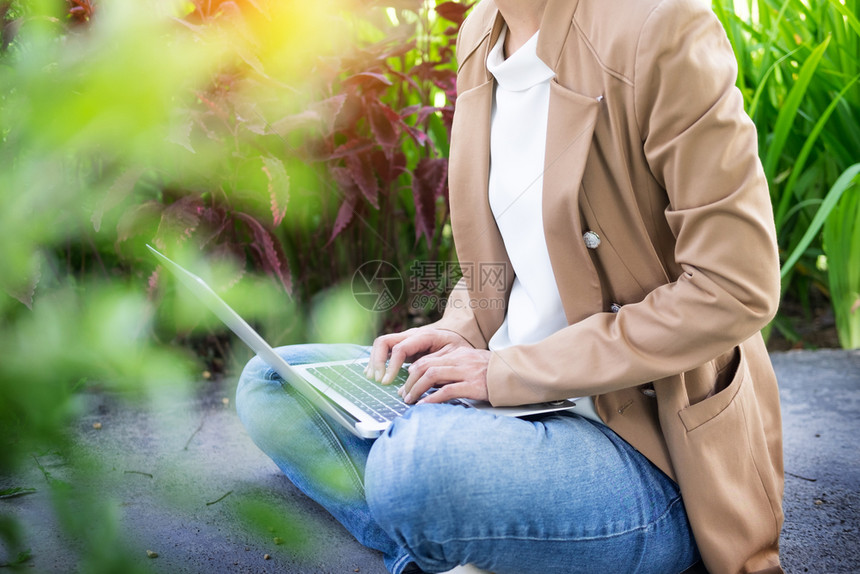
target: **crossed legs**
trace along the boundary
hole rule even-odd
[[[681,572],[699,559],[677,486],[606,426],[566,413],[522,419],[501,417],[455,405],[418,405],[398,420],[376,442],[359,439],[318,412],[256,357],[243,372],[237,393],[237,410],[252,439],[285,473],[296,486],[331,512],[362,544],[381,551],[388,571],[398,574],[412,561],[426,572],[443,572],[466,562],[496,573],[609,572]],[[368,354],[365,347],[349,345],[303,345],[278,349],[288,362],[295,364],[355,357]]]

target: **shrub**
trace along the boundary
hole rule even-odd
[[[758,0],[754,1],[715,0],[714,8],[726,28],[739,63],[738,85],[743,93],[748,111],[758,127],[760,152],[770,188],[782,261],[783,294],[804,302],[809,311],[809,290],[815,288],[830,297],[838,320],[843,321],[854,302],[849,294],[831,290],[827,275],[817,264],[822,254],[821,228],[840,195],[854,185],[855,177],[839,181],[860,158],[860,24],[856,0]],[[837,256],[833,252],[826,262],[832,273],[847,274],[857,267],[856,255],[852,260],[847,250],[841,250]],[[786,318],[780,315],[774,324],[790,339],[798,339]],[[859,225],[856,219],[846,224],[845,233]]]

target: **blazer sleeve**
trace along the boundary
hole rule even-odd
[[[667,222],[676,239],[674,257],[682,273],[672,282],[656,288],[638,303],[625,305],[618,313],[596,313],[533,345],[516,346],[494,353],[488,367],[489,400],[496,405],[520,404],[565,397],[602,394],[684,372],[708,362],[753,335],[774,317],[779,299],[779,264],[769,192],[758,156],[755,127],[743,109],[742,96],[735,86],[737,71],[735,58],[722,26],[706,4],[691,0],[666,0],[657,5],[642,26],[635,57],[634,98],[635,118],[651,173],[668,194]]]

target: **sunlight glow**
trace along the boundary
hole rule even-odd
[[[396,9],[391,7],[384,9],[390,21],[394,26],[398,26],[400,23],[397,13]]]

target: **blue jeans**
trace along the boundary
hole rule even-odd
[[[416,406],[392,424],[388,431],[375,441],[359,439],[315,409],[257,357],[249,362],[240,378],[236,402],[239,416],[255,443],[282,469],[293,483],[337,518],[362,544],[381,551],[388,571],[398,574],[412,561],[426,572],[443,572],[466,562],[498,574],[597,572],[680,573],[698,560],[698,554],[677,485],[607,427],[572,414],[558,413],[522,419],[504,417],[449,404]],[[277,350],[291,364],[367,356],[368,348],[354,345],[298,345]]]

